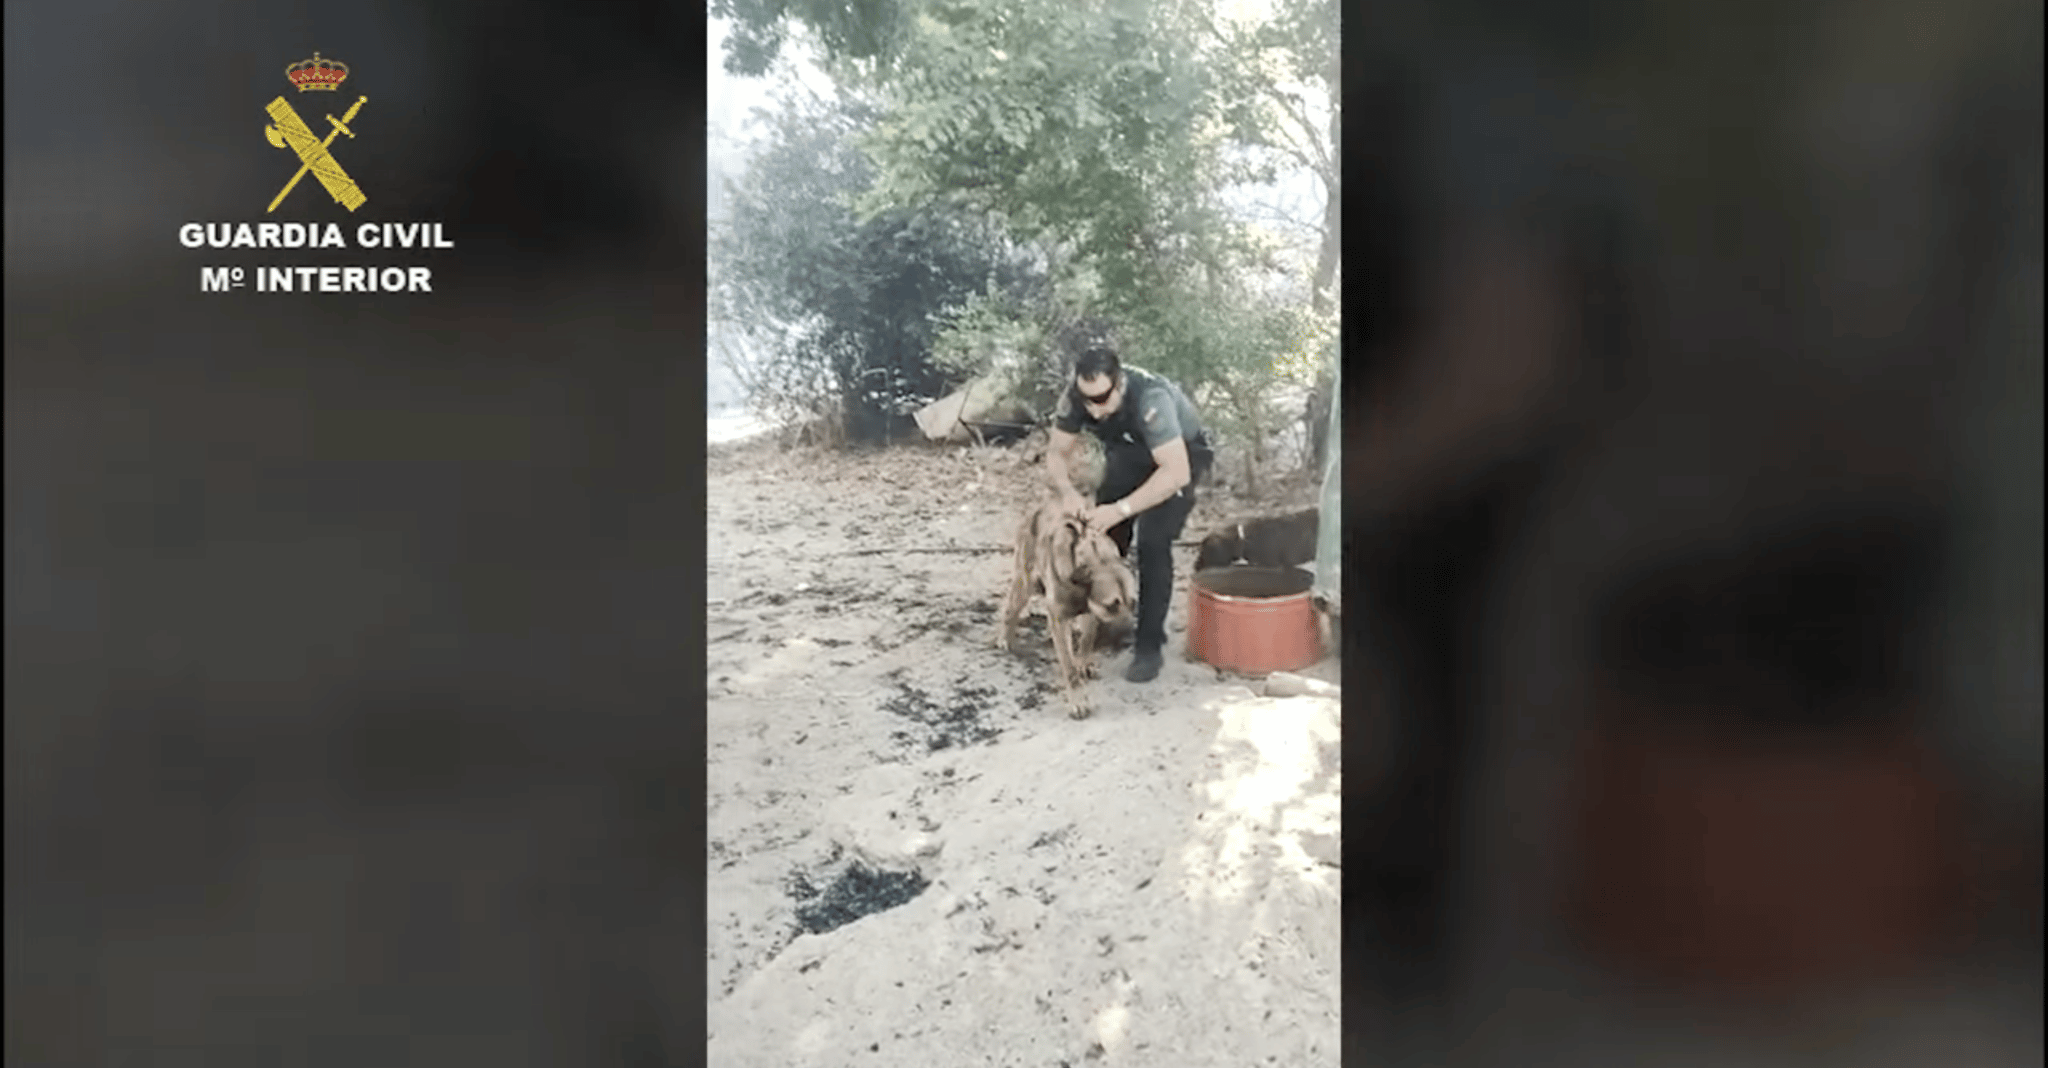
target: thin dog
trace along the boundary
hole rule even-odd
[[[1229,566],[1239,562],[1261,567],[1289,567],[1315,560],[1319,527],[1319,510],[1312,508],[1280,516],[1249,519],[1205,537],[1198,551],[1196,566],[1198,570]]]
[[[1011,582],[1001,612],[995,644],[1006,651],[1012,648],[1019,623],[1034,595],[1044,595],[1050,634],[1071,718],[1085,718],[1093,712],[1089,699],[1082,687],[1083,680],[1096,677],[1095,646],[1101,624],[1127,624],[1135,601],[1136,585],[1132,572],[1106,534],[1089,527],[1080,517],[1062,510],[1056,501],[1045,500],[1027,516],[1016,538]]]

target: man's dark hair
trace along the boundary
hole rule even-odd
[[[1113,332],[1106,322],[1096,319],[1084,319],[1069,326],[1061,335],[1061,347],[1073,360],[1075,378],[1081,378],[1105,375],[1115,378],[1121,374],[1121,362]]]

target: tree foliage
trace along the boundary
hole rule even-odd
[[[1049,240],[1096,272],[1112,310],[1127,310],[1164,279],[1199,266],[1227,270],[1231,230],[1213,195],[1223,176],[1211,81],[1181,39],[1160,29],[1165,6],[1126,7],[1027,0],[1023,3],[934,5],[917,19],[896,76],[886,83],[893,116],[863,139],[877,170],[877,181],[861,204],[868,212],[905,204],[956,204],[995,214],[1023,238]]]
[[[1307,339],[1335,335],[1337,6],[1333,0],[1279,0],[1274,18],[1254,26],[1218,22],[1212,0],[873,0],[823,11],[801,2],[721,0],[724,9],[748,28],[729,43],[729,66],[756,44],[800,26],[813,34],[835,79],[873,94],[887,113],[858,135],[872,178],[853,200],[864,220],[928,212],[982,218],[1041,252],[1050,280],[1037,290],[982,291],[931,322],[945,367],[959,374],[1000,371],[1026,396],[1041,395],[1058,381],[1060,359],[1045,340],[1082,309],[1122,324],[1131,358],[1229,406],[1216,421],[1258,438],[1279,419],[1268,409],[1276,390],[1303,382],[1294,353],[1328,355],[1333,347]],[[1326,193],[1317,261],[1296,308],[1249,283],[1275,264],[1272,246],[1226,206],[1225,191],[1296,168],[1314,173]]]
[[[1233,104],[1229,111],[1232,137],[1238,144],[1302,168],[1316,177],[1323,191],[1320,248],[1311,281],[1312,299],[1323,309],[1335,303],[1334,284],[1341,251],[1341,107],[1340,7],[1335,0],[1278,0],[1270,20],[1244,26],[1199,15],[1206,47],[1202,54]]]
[[[1170,0],[1148,4],[934,0],[915,13],[895,66],[875,78],[892,104],[891,118],[862,139],[878,174],[861,205],[868,212],[907,204],[963,206],[1001,218],[1015,233],[1053,248],[1062,277],[1092,281],[1098,311],[1124,323],[1136,359],[1195,388],[1229,379],[1249,402],[1247,366],[1271,366],[1278,342],[1255,326],[1267,312],[1242,291],[1242,275],[1262,269],[1267,253],[1251,231],[1224,209],[1220,193],[1234,183],[1271,178],[1270,170],[1229,151],[1232,130],[1259,128],[1259,115],[1236,97],[1250,82],[1259,42],[1220,35],[1201,0]],[[1039,338],[1066,309],[1056,303],[1027,312],[1030,338]],[[1227,46],[1250,58],[1233,66],[1212,61]]]
[[[1129,308],[1163,278],[1187,271],[1227,272],[1246,242],[1218,205],[1216,191],[1238,177],[1222,148],[1227,133],[1225,92],[1196,53],[1191,1],[1062,3],[1057,0],[902,0],[901,7],[871,8],[866,36],[890,39],[886,53],[838,47],[850,8],[822,20],[792,7],[774,18],[765,4],[744,11],[750,36],[774,35],[792,21],[812,30],[839,77],[860,79],[888,102],[889,116],[861,139],[875,167],[875,182],[859,203],[866,213],[934,205],[965,207],[997,217],[1020,239],[1056,242],[1068,261],[1085,263],[1098,274],[1112,311]],[[730,63],[746,48],[737,32],[728,45]],[[850,58],[876,59],[866,67],[844,63]]]
[[[1277,0],[1270,19],[1249,26],[1202,18],[1206,58],[1235,105],[1230,112],[1233,140],[1258,155],[1287,162],[1317,176],[1323,197],[1317,256],[1309,280],[1311,306],[1318,315],[1338,308],[1341,255],[1341,10],[1336,0]],[[1323,462],[1334,384],[1334,360],[1322,367],[1303,413],[1309,441],[1306,458],[1312,469]]]
[[[781,111],[769,117],[769,141],[731,190],[731,213],[711,234],[711,311],[743,332],[753,344],[755,358],[738,370],[759,407],[782,420],[829,417],[852,438],[871,440],[893,433],[908,410],[951,387],[952,375],[930,359],[935,317],[976,293],[1028,283],[1031,268],[988,219],[951,210],[894,210],[859,219],[849,203],[873,177],[853,138],[880,118],[878,110],[849,92],[833,100],[785,98]]]
[[[745,76],[766,75],[781,55],[792,23],[803,25],[816,35],[830,56],[838,59],[886,64],[893,58],[901,39],[906,12],[899,0],[710,0],[708,16],[729,21],[724,68],[730,73]]]

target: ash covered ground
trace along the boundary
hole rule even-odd
[[[1165,672],[1146,687],[1121,680],[1122,653],[1105,660],[1093,719],[1069,721],[1057,693],[1042,618],[1028,620],[1015,656],[989,644],[1010,564],[1009,537],[1036,488],[1033,449],[907,447],[855,453],[781,452],[770,438],[714,447],[708,465],[709,1063],[720,1068],[905,1064],[1071,1065],[1337,1065],[1340,1045],[1339,705],[1331,699],[1257,697],[1256,684],[1183,659],[1185,596],[1176,598]],[[1183,536],[1259,505],[1210,490]],[[1306,672],[1335,681],[1335,660]],[[1177,575],[1184,582],[1192,550],[1182,548]]]

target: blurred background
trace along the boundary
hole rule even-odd
[[[2014,0],[1705,6],[1463,1],[1371,7],[1344,28],[1352,214],[1345,454],[1353,717],[1347,1037],[1367,1064],[2021,1064],[2041,1061],[2041,8]],[[698,363],[675,361],[702,294],[696,10],[679,4],[173,5],[96,1],[6,7],[7,1061],[26,1064],[688,1064],[698,977],[696,665]],[[200,295],[197,267],[264,258],[179,248],[180,222],[255,220],[292,169],[261,137],[285,65],[317,51],[348,63],[367,103],[337,154],[371,197],[360,219],[445,222],[457,249],[432,255],[435,295]],[[308,188],[280,216],[357,221]]]
[[[1375,5],[1346,27],[1351,272],[1366,292],[1346,339],[1346,569],[1355,585],[1346,656],[1354,691],[1347,831],[1347,1052],[1370,1064],[2015,1065],[2041,1062],[2041,6],[2020,2],[1754,5],[1465,2]]]
[[[6,6],[6,796],[8,1064],[685,1064],[699,995],[698,753],[700,517],[695,337],[701,298],[699,12],[682,4],[88,3]],[[283,94],[309,123],[370,98],[333,151],[370,198],[353,217],[305,181],[271,219],[442,222],[457,248],[439,252],[184,250],[180,223],[258,221],[295,164],[263,139],[264,105]],[[433,294],[201,294],[199,266],[268,262],[429,264]],[[352,67],[341,93],[293,93],[283,69],[317,51]]]

